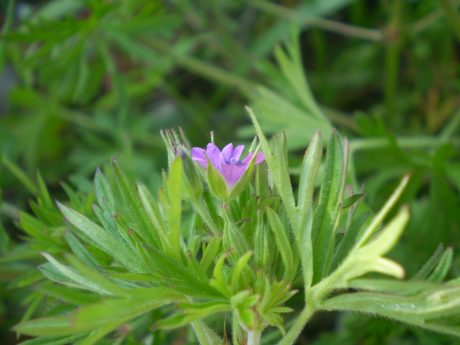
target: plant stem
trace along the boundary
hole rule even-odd
[[[0,213],[5,215],[9,217],[9,218],[16,219],[19,217],[20,209],[13,205],[5,201],[2,201],[0,205]]]
[[[154,49],[159,52],[169,56],[174,62],[202,76],[229,86],[238,88],[243,94],[248,95],[252,93],[256,86],[253,82],[235,75],[224,70],[203,62],[195,58],[178,54],[171,47],[171,46],[156,38],[152,38],[149,42]]]
[[[254,0],[249,2],[249,4],[261,10],[279,17],[283,17],[289,20],[304,24],[331,32],[346,36],[374,41],[381,41],[383,37],[382,33],[378,30],[363,28],[331,20],[315,17],[301,15],[295,11],[263,0]]]
[[[446,124],[440,135],[441,138],[445,140],[449,140],[455,132],[460,126],[460,111],[458,111],[451,119],[447,125]]]
[[[352,117],[335,109],[327,107],[323,105],[319,105],[322,111],[326,116],[328,118],[334,123],[338,125],[341,125],[349,129],[354,132],[359,132],[359,129]]]
[[[4,24],[1,30],[1,36],[3,36],[7,34],[8,33],[13,22],[14,14],[15,0],[10,0],[7,5],[5,17]],[[5,57],[4,55],[5,53],[6,40],[4,38],[0,40],[0,67],[3,65]]]
[[[451,0],[439,0],[439,2],[441,6],[445,13],[447,20],[458,40],[460,41],[460,14],[457,9],[457,5]]]
[[[460,146],[460,138],[456,137],[450,138],[444,139],[446,138],[431,137],[402,137],[396,138],[396,142],[401,148],[408,149],[412,149],[429,148],[438,146],[446,143],[450,143],[455,146]],[[365,139],[355,139],[350,142],[350,149],[351,153],[363,150],[368,150],[379,149],[387,147],[391,144],[388,138],[367,138]]]
[[[181,55],[177,53],[165,42],[157,38],[152,37],[149,41],[150,46],[157,52],[167,55],[177,64],[203,77],[230,87],[235,87],[246,97],[250,99],[259,84],[242,77],[238,76],[218,67],[211,65],[193,57]],[[337,111],[333,111],[329,109],[326,114],[332,122],[345,126],[353,130],[356,130],[356,126],[348,116]]]
[[[315,311],[314,307],[308,302],[299,316],[292,326],[286,334],[280,341],[277,345],[291,345],[295,344],[296,340],[311,317]]]
[[[419,34],[441,19],[444,15],[443,11],[439,9],[436,10],[423,17],[411,25],[410,32],[410,34],[415,36],[415,35]]]
[[[248,331],[248,334],[247,345],[259,345],[261,340],[261,336],[262,332],[258,330],[254,330],[252,331]]]
[[[385,49],[384,88],[384,94],[387,123],[393,128],[395,127],[395,123],[397,119],[396,114],[397,84],[398,86],[399,63],[401,47],[401,38],[402,6],[403,8],[402,0],[395,0],[391,12],[391,17],[386,32],[387,45]]]

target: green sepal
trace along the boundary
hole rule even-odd
[[[206,171],[207,179],[210,191],[216,198],[222,201],[228,201],[229,195],[228,188],[224,178],[221,174],[208,159],[208,163]]]

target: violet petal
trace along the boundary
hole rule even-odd
[[[198,163],[205,168],[207,167],[208,162],[206,157],[206,153],[204,149],[198,147],[194,147],[191,151],[192,159]]]
[[[214,144],[213,143],[209,143],[206,148],[206,153],[209,159],[213,165],[218,169],[222,162],[222,157],[220,149]]]
[[[222,150],[222,154],[224,161],[229,162],[230,162],[233,155],[234,150],[233,145],[232,143],[228,143]]]

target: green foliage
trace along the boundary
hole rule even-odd
[[[351,203],[344,192],[348,156],[347,143],[335,133],[331,134],[322,163],[320,134],[315,136],[304,156],[299,191],[294,191],[288,171],[287,142],[281,135],[268,142],[252,110],[248,109],[255,126],[268,167],[258,172],[258,182],[254,184],[254,169],[248,169],[244,186],[232,199],[222,198],[211,185],[222,175],[215,169],[205,171],[191,160],[189,142],[171,131],[165,138],[171,160],[161,188],[153,196],[145,186],[135,184],[114,161],[111,173],[96,172],[92,211],[84,214],[60,202],[58,207],[64,218],[65,229],[57,239],[63,243],[52,254],[42,253],[47,263],[40,265],[40,271],[52,284],[39,277],[26,281],[26,285],[46,284],[52,289],[39,291],[49,299],[59,300],[63,307],[41,313],[31,310],[28,317],[14,327],[18,333],[59,342],[63,337],[76,336],[80,344],[93,344],[110,334],[110,339],[123,341],[118,329],[158,310],[159,316],[154,322],[156,328],[166,331],[191,325],[200,344],[222,344],[226,335],[207,321],[221,314],[230,320],[234,344],[248,342],[259,345],[266,327],[277,327],[283,336],[279,344],[292,344],[312,314],[320,310],[348,310],[378,315],[456,336],[458,331],[451,318],[458,314],[457,280],[442,283],[452,262],[452,252],[437,253],[412,281],[362,277],[374,272],[402,279],[404,275],[402,267],[385,256],[395,245],[409,219],[407,207],[380,229],[382,223],[399,198],[408,181],[407,176],[379,212],[367,222],[354,221],[365,208],[358,199]],[[305,308],[286,332],[286,314],[298,309],[286,305],[299,290],[303,291]],[[205,187],[199,199],[184,192],[190,185],[189,174]],[[40,204],[55,212],[55,208],[39,176]],[[205,202],[212,224],[220,224],[216,234],[201,213],[201,197]],[[260,191],[281,199],[277,203],[264,204],[256,188]],[[21,225],[35,224],[43,214],[37,207],[37,219],[29,215]],[[31,238],[47,239],[51,235],[37,230],[28,233]],[[315,194],[315,182],[319,177],[321,186]],[[343,225],[347,224],[346,235],[341,235]]]

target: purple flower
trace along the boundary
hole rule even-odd
[[[244,145],[239,145],[235,147],[231,143],[227,145],[221,151],[214,143],[209,143],[205,149],[196,147],[192,148],[192,159],[206,169],[208,164],[208,158],[211,163],[220,173],[224,178],[229,187],[233,187],[245,173],[253,156],[253,153],[249,153],[244,159],[240,160],[241,155],[244,149]],[[259,152],[254,163],[259,164],[265,160],[263,153]]]

